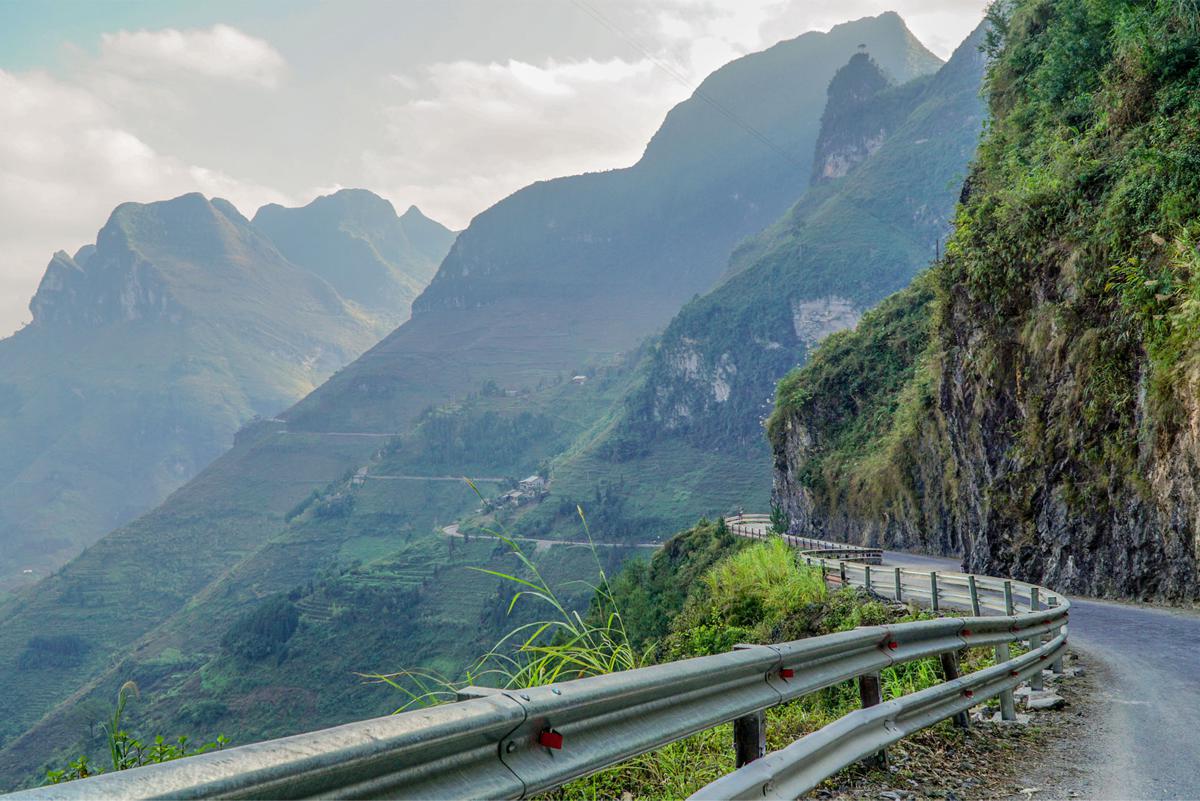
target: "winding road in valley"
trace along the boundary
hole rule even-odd
[[[551,539],[540,539],[516,536],[509,538],[518,543],[533,543],[537,552],[553,546],[564,545],[604,549],[609,548],[627,549],[632,548],[655,549],[660,547],[662,543],[635,543],[629,544],[563,540]],[[458,524],[453,524],[440,529],[443,536],[455,538],[467,538],[461,531]],[[486,534],[475,534],[474,539],[487,538],[498,539],[492,535]]]
[[[1064,776],[1057,787],[1045,788],[1034,798],[1056,798],[1073,789],[1078,797],[1120,801],[1135,799],[1200,799],[1200,613],[1189,611],[1071,597],[1070,637],[1073,649],[1084,655],[1088,669],[1097,669],[1101,693],[1092,738],[1079,746],[1072,776]],[[962,570],[958,561],[905,553],[885,552],[886,563],[901,566],[927,566],[933,569]]]

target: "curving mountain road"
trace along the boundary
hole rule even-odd
[[[1200,800],[1200,612],[1071,598],[1070,636],[1073,648],[1087,656],[1090,663],[1101,667],[1098,685],[1102,688],[1094,736],[1075,750],[1073,775],[1055,787],[1043,788],[1036,798],[1077,797],[1116,801],[1173,799]],[[889,551],[884,556],[888,564],[960,570],[958,561]]]

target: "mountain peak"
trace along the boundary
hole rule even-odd
[[[940,68],[944,61],[925,46],[912,32],[901,15],[894,11],[886,11],[876,16],[866,17],[836,25],[830,30],[830,34],[862,36],[859,45],[866,45],[866,50],[875,54],[882,70],[893,82],[902,83],[915,76],[929,74]],[[891,58],[879,58],[872,38],[887,41],[902,41],[905,49],[901,52],[902,62],[894,63]]]
[[[888,134],[904,120],[910,104],[903,102],[887,102],[880,97],[891,87],[891,82],[873,58],[865,52],[858,52],[835,74],[828,87],[826,105],[821,122],[821,130],[813,160],[812,184],[819,184],[842,178],[881,147]]]
[[[249,221],[231,202],[223,198],[218,198],[214,197],[210,202],[212,207],[220,212],[226,217],[232,221],[241,225],[248,225]]]
[[[51,261],[30,306],[35,324],[86,325],[98,326],[114,322],[165,317],[178,320],[187,305],[186,297],[213,285],[235,285],[247,263],[265,260],[283,261],[267,241],[251,228],[248,221],[229,201],[192,192],[167,200],[146,203],[128,202],[117,205],[98,234],[95,245],[83,246],[75,259],[60,251]]]
[[[331,194],[318,197],[303,207],[289,208],[276,204],[265,206],[255,214],[252,225],[267,235],[290,261],[324,278],[346,298],[386,316],[394,324],[407,317],[412,298],[424,287],[450,246],[454,235],[446,228],[424,216],[413,206],[399,218],[391,201],[365,189],[341,189]]]
[[[430,220],[415,204],[408,207],[408,208],[400,218],[403,221],[417,221]]]

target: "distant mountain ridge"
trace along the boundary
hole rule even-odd
[[[686,304],[646,352],[636,380],[618,408],[594,433],[552,464],[552,497],[522,524],[533,531],[548,531],[560,523],[554,510],[589,500],[596,485],[620,483],[624,519],[613,524],[624,531],[669,530],[688,524],[699,514],[719,515],[746,503],[767,504],[771,465],[761,423],[770,411],[776,384],[827,335],[854,326],[864,312],[895,288],[902,287],[935,256],[937,238],[945,234],[986,115],[980,92],[984,74],[981,27],[963,44],[936,75],[893,86],[866,53],[856,54],[833,80],[813,161],[816,184],[779,222],[737,248],[724,281],[712,291]]]
[[[489,379],[525,388],[596,358],[625,352],[667,323],[685,301],[712,288],[727,266],[729,253],[739,242],[774,222],[806,189],[828,81],[860,43],[867,43],[881,69],[903,80],[936,71],[942,62],[915,39],[897,14],[890,13],[838,25],[827,33],[811,32],[731,62],[703,80],[695,95],[672,109],[635,166],[539,182],[520,190],[477,216],[456,240],[435,277],[414,304],[411,320],[286,415],[293,427],[315,430],[352,427],[391,431],[432,402],[442,402]],[[744,124],[772,143],[771,148],[747,132]]]
[[[706,78],[691,98],[672,109],[636,164],[629,168],[535,183],[480,214],[457,240],[440,271],[413,307],[416,317],[427,310],[486,307],[500,297],[497,283],[536,277],[518,287],[549,298],[567,299],[580,290],[618,295],[612,304],[638,303],[651,325],[667,321],[673,310],[697,292],[708,290],[725,265],[727,254],[740,239],[772,223],[803,190],[820,122],[810,109],[824,106],[825,86],[833,74],[830,64],[839,64],[862,42],[869,43],[881,68],[902,81],[935,71],[942,63],[914,38],[898,15],[889,13],[836,26],[828,33],[809,33],[731,62]],[[791,81],[768,80],[766,76],[789,74],[804,78]],[[749,127],[771,146],[746,133]],[[636,285],[634,298],[626,291]]]
[[[408,318],[412,301],[428,285],[456,235],[423,215],[414,205],[398,217],[391,203],[365,190],[343,190],[320,198],[301,208],[286,208],[274,203],[263,207],[254,216],[253,225],[271,238],[284,256],[327,280],[345,298],[397,325]]]
[[[259,289],[289,290],[288,282],[302,281],[307,304],[295,310],[302,314],[314,307],[333,314],[342,314],[341,300],[327,283],[288,262],[269,239],[258,230],[228,202],[217,197],[211,201],[198,194],[187,194],[169,201],[146,204],[128,203],[116,207],[82,264],[61,252],[55,255],[30,305],[35,329],[54,326],[100,326],[123,322],[146,321],[182,322],[185,315],[196,320],[227,313],[226,305],[210,303],[219,293],[250,294]]]
[[[720,281],[736,243],[778,219],[806,190],[828,82],[863,41],[882,67],[902,81],[941,66],[893,14],[806,35],[733,63],[706,79],[702,89],[795,157],[782,158],[697,96],[674,108],[635,168],[535,184],[479,215],[459,237],[407,322],[288,411],[244,431],[236,446],[156,509],[114,532],[14,603],[0,604],[0,682],[14,689],[0,699],[0,776],[15,782],[54,749],[76,747],[78,700],[109,695],[125,676],[138,675],[146,703],[135,713],[146,726],[173,730],[192,720],[197,733],[214,726],[238,740],[289,733],[381,710],[395,700],[362,685],[351,671],[382,669],[410,659],[450,672],[472,656],[483,621],[502,618],[505,601],[492,578],[468,567],[510,568],[487,541],[458,542],[438,534],[440,526],[472,511],[479,501],[465,488],[446,481],[375,480],[449,469],[432,447],[447,442],[472,457],[462,468],[483,476],[527,475],[609,411],[633,376],[623,355],[671,319],[687,299]],[[248,662],[222,646],[227,631],[271,594],[292,595],[304,619],[286,653],[268,664]],[[77,659],[56,669],[54,683],[13,666],[45,625],[87,642]],[[578,562],[549,549],[558,576],[577,578]],[[118,620],[102,612],[127,609]]]
[[[22,571],[45,574],[96,538],[158,502],[229,446],[234,432],[255,415],[272,416],[371,345],[401,318],[432,268],[439,248],[447,249],[453,234],[412,210],[400,219],[385,200],[360,190],[319,199],[301,210],[272,209],[276,218],[315,216],[307,210],[341,204],[340,227],[369,232],[392,261],[376,263],[376,303],[350,303],[333,285],[355,267],[338,240],[348,238],[330,225],[309,224],[304,239],[251,223],[228,201],[191,194],[155,203],[124,203],[115,209],[91,246],[53,255],[31,304],[32,324],[0,344],[0,526],[0,591],[26,580]],[[321,242],[331,242],[298,264],[283,255]]]

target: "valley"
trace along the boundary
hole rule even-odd
[[[1012,689],[1066,654],[1064,599],[1070,598],[1070,644],[1104,692],[1079,713],[1096,725],[1072,771],[1055,773],[1054,793],[1186,799],[1200,790],[1174,766],[1196,762],[1190,663],[1200,589],[1197,310],[1200,302],[1199,141],[1200,15],[1188,0],[1000,0],[958,47],[931,52],[894,11],[842,23],[735,56],[691,87],[626,166],[532,182],[481,211],[459,232],[364,189],[333,189],[304,205],[265,204],[248,218],[229,201],[198,193],[116,207],[91,246],[55,254],[30,305],[34,321],[0,345],[0,792],[34,785],[81,757],[105,763],[113,701],[131,681],[137,694],[122,718],[129,731],[244,745],[382,716],[473,686],[536,688],[691,659],[738,661],[737,650],[788,642],[756,676],[774,689],[758,746],[796,753],[807,735],[842,736],[896,700],[884,733],[923,729],[936,750],[963,739],[944,719]],[[626,757],[546,785],[557,798],[690,794],[734,770],[727,723],[749,743],[751,706]],[[789,548],[785,534],[884,551],[884,569],[919,566],[929,604],[872,583]],[[595,60],[555,74],[497,60],[471,80],[513,70],[529,92],[562,99],[569,81],[657,65]],[[791,699],[786,681],[830,658],[835,678]],[[400,95],[469,67],[459,63],[387,80]],[[437,103],[412,100],[387,107],[390,132]],[[836,644],[803,663],[783,662],[815,636]],[[743,512],[771,513],[753,520],[761,543],[736,536]],[[938,570],[947,593],[974,613],[939,609]],[[941,693],[947,697],[911,714],[900,707]],[[516,93],[476,101],[494,113]]]
[[[297,233],[280,222],[273,239],[226,201],[191,195],[152,204],[126,204],[115,210],[91,247],[54,256],[31,303],[34,322],[0,344],[1,393],[7,399],[0,414],[0,545],[0,592],[28,585],[56,569],[108,531],[150,510],[230,447],[236,432],[252,419],[267,417],[315,388],[408,315],[409,305],[451,243],[453,234],[413,209],[401,219],[388,202],[366,191],[347,191],[320,199],[304,209],[271,208],[275,220],[303,214],[305,231],[326,237],[330,260],[363,249],[389,293],[364,306],[345,283],[284,257]]]

